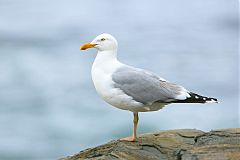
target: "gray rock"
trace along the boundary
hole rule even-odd
[[[75,155],[64,158],[61,160],[81,160],[85,159],[90,160],[113,160],[117,159],[128,160],[171,160],[240,160],[240,128],[236,128],[234,129],[228,129],[216,130],[205,133],[205,132],[193,129],[172,130],[153,133],[144,134],[139,136],[137,142],[129,142],[117,140],[108,143],[97,147],[84,150],[79,153]]]

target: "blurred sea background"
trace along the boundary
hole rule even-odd
[[[61,158],[78,152],[84,149],[105,143],[111,140],[132,135],[132,113],[114,108],[107,104],[97,95],[91,79],[91,66],[96,55],[96,50],[92,49],[84,52],[79,52],[79,46],[84,43],[89,42],[98,35],[105,32],[113,35],[117,38],[119,45],[119,59],[123,62],[138,67],[147,69],[156,73],[168,80],[183,85],[189,90],[208,96],[217,97],[221,103],[217,104],[172,104],[157,112],[147,113],[140,113],[138,134],[163,130],[186,128],[194,128],[206,131],[214,129],[240,127],[238,95],[239,66],[238,43],[238,0],[173,0],[169,1],[157,0],[110,1],[78,0],[67,1],[61,0],[43,0],[39,1],[27,0],[0,0],[0,160],[47,160]]]

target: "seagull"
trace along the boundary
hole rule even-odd
[[[121,140],[130,141],[132,142],[137,140],[137,127],[139,118],[138,113],[141,112],[146,112],[155,111],[159,110],[165,106],[172,103],[218,103],[217,99],[200,95],[189,91],[183,87],[174,83],[172,83],[160,77],[156,74],[146,70],[138,68],[133,67],[122,63],[117,59],[117,54],[118,44],[116,39],[110,34],[105,33],[97,36],[92,42],[84,44],[80,46],[80,50],[85,50],[90,48],[94,48],[97,50],[97,54],[91,69],[91,73],[93,82],[97,92],[104,101],[117,108],[133,112],[133,125],[134,123],[133,131],[133,135],[129,137],[121,139]]]

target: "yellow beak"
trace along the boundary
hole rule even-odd
[[[85,50],[89,48],[94,48],[92,47],[96,46],[96,44],[86,43],[87,44],[82,44],[84,45],[80,46],[80,50]]]

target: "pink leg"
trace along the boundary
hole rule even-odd
[[[136,141],[137,137],[137,133],[135,132],[137,132],[137,128],[139,117],[138,116],[138,112],[132,114],[134,114],[134,121],[133,119],[134,124],[133,135],[132,137],[127,137],[119,140],[125,141],[127,141],[131,142]]]

